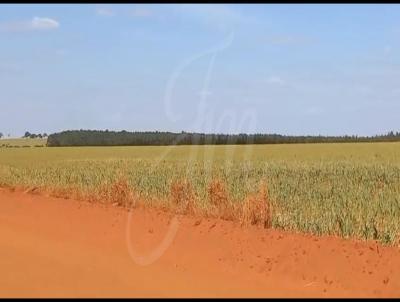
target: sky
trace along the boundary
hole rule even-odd
[[[0,9],[0,132],[12,136],[22,136],[26,130],[35,133],[52,133],[70,129],[102,129],[135,131],[152,130],[177,132],[184,131],[223,133],[276,133],[294,135],[372,135],[400,130],[400,5],[358,4],[166,4],[97,4],[1,4]]]

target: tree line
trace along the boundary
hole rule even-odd
[[[273,134],[211,134],[183,132],[179,133],[153,131],[137,132],[98,130],[69,130],[49,135],[47,141],[47,146],[51,147],[62,146],[151,146],[174,145],[226,145],[230,144],[234,145],[249,144],[281,144],[304,143],[331,143],[354,142],[389,142],[400,141],[400,132],[390,132],[384,135],[368,136],[321,136],[296,136]]]
[[[48,134],[47,133],[39,134],[41,133],[37,134],[31,133],[28,131],[26,131],[23,137],[22,135],[22,138],[44,138],[48,137]],[[0,134],[0,139],[4,137],[4,135],[1,131]],[[10,134],[8,134],[8,137],[10,137]]]
[[[27,130],[22,138],[43,138],[48,137],[47,133],[39,134],[41,133],[37,134],[31,133],[28,131]]]

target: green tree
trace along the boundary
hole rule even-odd
[[[390,132],[385,135],[379,135],[368,137],[357,136],[353,135],[337,136],[290,136],[275,134],[248,134],[244,133],[238,134],[212,134],[180,132],[181,133],[163,132],[156,131],[154,132],[130,132],[124,131],[118,132],[114,131],[82,130],[76,131],[66,131],[48,135],[47,146],[103,146],[152,145],[156,146],[165,145],[208,145],[241,144],[267,144],[290,143],[302,143],[365,142],[400,141],[400,137],[394,132]]]

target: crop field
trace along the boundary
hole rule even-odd
[[[248,145],[222,146],[112,147],[0,148],[0,186],[22,187],[32,191],[43,190],[55,195],[62,194],[105,203],[115,203],[128,207],[135,206],[136,201],[152,206],[169,208],[201,215],[213,216],[255,224],[262,223],[279,229],[305,232],[319,235],[326,234],[362,239],[375,239],[385,244],[394,245],[399,243],[400,227],[400,143],[345,143],[339,144]]]
[[[0,139],[0,148],[15,147],[42,147],[46,146],[47,139],[45,138],[12,138],[8,139]]]

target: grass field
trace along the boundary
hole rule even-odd
[[[363,239],[375,239],[387,244],[398,244],[400,231],[400,143],[358,143],[354,144],[307,144],[285,145],[135,147],[4,148],[0,148],[0,185],[47,189],[56,192],[72,192],[84,198],[92,198],[104,202],[117,202],[122,200],[129,207],[133,195],[151,205],[167,206],[189,200],[197,212],[207,215],[217,215],[231,219],[240,219],[244,207],[250,200],[269,204],[271,211],[272,226],[276,228],[322,234],[332,234]],[[220,210],[219,204],[234,211],[228,215]],[[261,182],[268,191],[259,190]]]

